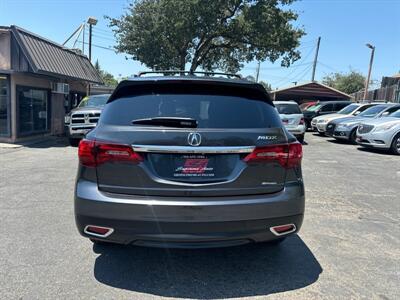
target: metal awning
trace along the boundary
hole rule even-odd
[[[305,100],[318,100],[322,101],[337,100],[347,100],[351,99],[351,96],[347,94],[333,88],[317,82],[309,82],[304,84],[296,85],[287,88],[271,91],[270,93],[273,99],[278,101],[290,100],[294,100],[298,102],[301,102]]]
[[[75,52],[58,44],[14,25],[10,27],[10,28],[17,43],[21,49],[29,64],[34,73],[57,77],[63,77],[75,80],[81,80],[93,83],[101,84],[102,80],[97,71],[86,56]]]

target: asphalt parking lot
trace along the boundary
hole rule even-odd
[[[93,246],[91,242],[79,236],[75,227],[73,213],[73,188],[77,163],[76,148],[68,147],[63,139],[57,139],[27,147],[0,149],[0,299],[75,299],[79,298],[114,299],[144,299],[161,297],[203,299],[247,297],[281,299],[359,299],[400,299],[400,157],[384,153],[361,150],[356,146],[340,143],[307,132],[303,166],[306,189],[306,216],[300,234],[292,237],[277,247],[262,245],[249,245],[231,248],[203,250],[169,250],[115,246]]]

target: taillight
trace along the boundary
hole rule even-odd
[[[304,119],[305,118],[301,118],[300,123],[298,124],[303,125],[305,124]]]
[[[96,165],[96,159],[94,149],[95,151],[95,142],[90,140],[82,139],[79,144],[78,153],[79,160],[82,165],[89,167],[95,167]]]
[[[129,162],[138,163],[144,160],[138,153],[134,152],[131,146],[127,145],[111,144],[83,139],[80,143],[78,153],[79,159],[82,165],[89,167],[95,167],[106,162],[119,161],[124,161]]]
[[[302,143],[297,142],[289,144],[289,150],[287,164],[287,168],[292,168],[296,166],[300,165],[302,158],[303,154],[302,149],[302,145],[300,144]]]
[[[261,162],[276,161],[282,166],[286,168],[291,168],[300,164],[302,157],[302,145],[297,142],[286,145],[273,145],[255,148],[252,153],[248,154],[243,160],[250,163],[255,162]]]

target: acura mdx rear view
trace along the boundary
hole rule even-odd
[[[298,231],[302,223],[304,211],[304,191],[301,168],[302,147],[284,127],[268,95],[262,86],[245,80],[187,76],[135,77],[120,83],[106,104],[96,128],[91,131],[79,145],[79,165],[75,193],[75,219],[80,233],[94,242],[105,242],[160,247],[179,247],[192,248],[230,246],[263,241],[277,242]]]

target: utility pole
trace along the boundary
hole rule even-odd
[[[317,63],[318,58],[319,50],[320,45],[321,37],[318,37],[317,44],[317,46],[314,60],[313,67],[312,76],[311,81],[314,82],[315,80],[315,75]]]
[[[93,17],[89,17],[87,21],[87,22],[89,25],[89,57],[88,57],[90,62],[91,62],[91,58],[92,42],[92,26],[97,24],[98,20]],[[87,87],[87,96],[91,95],[90,94],[90,84],[88,84]]]
[[[260,61],[258,61],[256,73],[256,80],[255,78],[256,84],[258,82],[260,69]]]
[[[368,43],[368,44],[365,45],[372,50],[370,59],[368,75],[365,84],[364,99],[365,100],[367,100],[368,93],[368,89],[370,80],[371,73],[373,61],[374,58],[375,46],[372,45]]]
[[[92,41],[92,26],[97,24],[98,20],[93,17],[89,17],[87,21],[87,22],[89,25],[89,61],[91,61],[91,57]]]

